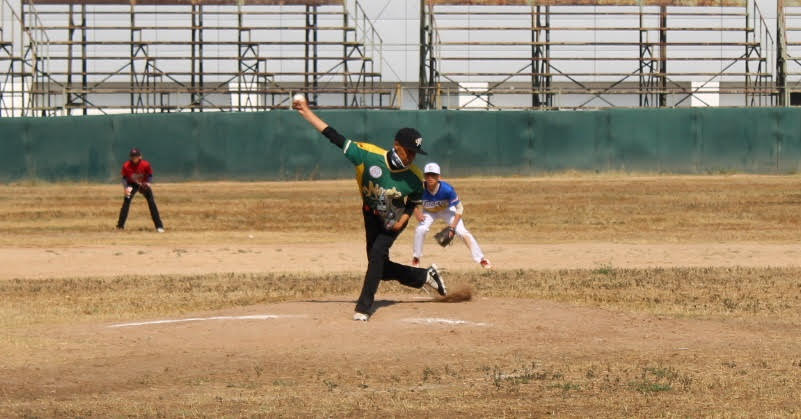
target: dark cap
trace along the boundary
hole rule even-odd
[[[129,156],[141,156],[141,152],[137,147],[136,149],[135,147],[130,150]]]
[[[421,134],[415,128],[402,128],[395,134],[395,140],[404,148],[415,152],[422,155],[428,155],[422,148],[423,139]]]

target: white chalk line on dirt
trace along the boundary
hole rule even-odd
[[[280,315],[266,314],[264,315],[254,315],[232,316],[217,316],[180,319],[169,319],[139,322],[113,324],[106,327],[111,328],[134,327],[141,326],[163,324],[206,321],[219,320],[265,320],[276,319],[299,318],[305,318],[308,316],[302,315]]]
[[[481,322],[475,322],[464,320],[441,318],[409,318],[401,320],[408,323],[425,324],[434,324],[455,325],[478,326],[490,326],[490,324]]]

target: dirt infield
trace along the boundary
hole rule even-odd
[[[0,279],[27,278],[69,278],[148,274],[153,275],[177,274],[285,272],[293,273],[360,272],[367,268],[360,241],[321,244],[201,246],[135,246],[55,248],[0,248],[0,259],[12,261],[0,274]],[[719,243],[697,244],[651,244],[583,243],[541,245],[533,244],[498,244],[489,241],[484,243],[484,248],[497,269],[592,269],[606,266],[633,268],[672,267],[716,267],[735,266],[758,267],[801,267],[801,244]],[[479,269],[460,242],[447,249],[442,249],[430,242],[425,262],[434,262],[451,269]],[[393,248],[392,258],[408,263],[411,246],[409,234]]]
[[[465,206],[467,222],[497,270],[482,272],[461,243],[444,250],[428,241],[424,260],[445,266],[451,286],[471,286],[476,295],[471,302],[442,303],[423,292],[382,283],[377,311],[367,324],[349,320],[365,265],[361,227],[351,182],[229,183],[156,185],[168,233],[152,233],[142,203],[135,201],[128,232],[110,231],[119,202],[117,187],[98,185],[0,185],[0,389],[0,417],[218,416],[643,416],[801,416],[801,332],[797,326],[801,318],[801,216],[797,177],[733,176],[666,177],[568,176],[532,179],[456,179]],[[411,230],[394,246],[392,257],[406,262],[411,252]],[[313,212],[304,211],[293,196],[316,193],[322,206]]]
[[[21,367],[3,368],[5,411],[38,416],[94,416],[123,410],[143,415],[280,415],[347,416],[481,414],[586,416],[625,413],[632,415],[674,414],[693,415],[710,402],[718,413],[741,415],[797,412],[797,381],[778,393],[760,390],[777,386],[784,378],[798,377],[798,368],[788,356],[801,338],[798,328],[787,326],[762,327],[717,321],[674,319],[531,300],[488,298],[461,304],[433,303],[405,295],[384,296],[371,323],[357,324],[348,319],[353,303],[350,299],[325,299],[264,305],[176,317],[195,321],[156,324],[104,323],[37,330],[47,334],[52,351],[16,352],[10,362]]]

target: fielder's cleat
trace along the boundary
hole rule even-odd
[[[426,285],[437,291],[441,296],[447,296],[447,291],[444,282],[437,268],[436,264],[432,264],[427,271],[427,276]]]
[[[419,267],[420,263],[420,259],[416,257],[413,257],[412,260],[411,265],[414,267]]]
[[[365,322],[369,320],[369,315],[364,313],[356,312],[355,314],[354,312],[353,319],[355,321],[361,321]]]
[[[480,265],[485,269],[492,269],[492,265],[489,260],[485,259],[483,259],[480,261]]]
[[[159,233],[164,233],[165,231],[165,229],[161,227],[160,227],[155,230]]]

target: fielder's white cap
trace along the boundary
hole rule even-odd
[[[437,174],[441,174],[440,166],[436,163],[432,162],[427,164],[424,167],[424,173],[428,174],[429,173]]]

